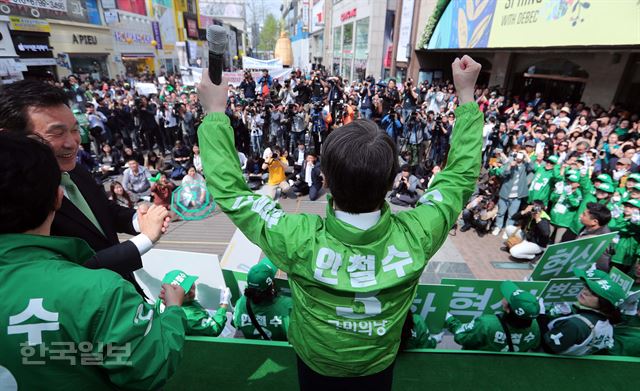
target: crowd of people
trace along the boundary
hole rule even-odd
[[[157,95],[143,96],[125,80],[82,81],[73,75],[55,87],[28,81],[4,87],[0,93],[1,178],[0,185],[0,267],[12,278],[0,291],[24,293],[3,309],[11,318],[6,344],[14,348],[9,365],[27,385],[45,378],[25,380],[18,364],[25,333],[19,324],[29,311],[59,326],[26,335],[28,345],[69,340],[133,345],[128,364],[105,357],[106,380],[118,385],[157,388],[167,380],[179,361],[185,335],[220,335],[231,303],[230,290],[223,290],[219,309],[210,315],[196,299],[196,278],[176,269],[166,274],[157,303],[149,303],[131,272],[141,268],[141,258],[166,231],[171,219],[171,196],[177,184],[206,184],[221,209],[269,257],[248,271],[248,287],[236,303],[232,322],[244,337],[290,341],[297,355],[301,389],[316,389],[323,384],[373,384],[375,389],[390,389],[397,348],[434,348],[443,335],[431,335],[423,319],[409,311],[422,270],[459,219],[460,230],[503,235],[506,250],[516,259],[534,260],[549,244],[618,230],[616,242],[589,272],[575,271],[585,284],[573,307],[544,308],[537,298],[508,281],[501,285],[503,315],[484,315],[467,324],[448,314],[445,326],[464,349],[499,351],[543,351],[555,354],[580,355],[598,353],[639,356],[638,313],[622,316],[619,307],[627,294],[606,274],[613,265],[631,276],[640,290],[639,236],[640,220],[640,152],[636,153],[640,122],[637,116],[618,108],[555,103],[538,94],[530,99],[504,96],[498,90],[473,89],[481,66],[467,56],[451,65],[455,82],[376,81],[372,78],[351,82],[319,70],[306,74],[298,69],[281,82],[264,71],[256,82],[248,71],[239,86],[213,86],[205,71],[198,92],[183,85],[178,76],[167,76]],[[327,217],[285,214],[274,200],[280,197],[317,199],[324,192],[329,192]],[[276,269],[286,272],[293,290],[290,299],[275,287]],[[393,215],[384,200],[407,208]],[[353,296],[364,305],[364,313],[354,313]],[[81,367],[85,378],[95,374],[95,367]],[[117,232],[136,235],[120,244]],[[86,312],[70,314],[87,303],[95,303]],[[50,286],[48,279],[65,281],[64,286]]]

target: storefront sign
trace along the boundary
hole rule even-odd
[[[101,20],[97,4],[97,0],[0,0],[0,15],[20,16],[41,19],[53,19],[101,25]]]
[[[52,58],[21,58],[19,62],[25,66],[54,66],[58,63],[56,63],[56,59]]]
[[[317,32],[323,28],[325,23],[324,20],[324,0],[319,0],[321,1],[314,2],[312,9],[311,16],[311,27],[310,29],[311,33]]]
[[[551,245],[547,248],[538,262],[531,276],[534,281],[547,281],[553,278],[569,278],[574,277],[573,269],[577,269],[586,270],[593,266],[595,262],[607,248],[617,233],[607,234]]]
[[[22,58],[52,58],[53,54],[52,49],[49,45],[49,39],[48,34],[40,33],[21,33],[13,32],[11,35],[16,53]]]
[[[13,44],[7,23],[3,22],[0,22],[0,57],[13,57],[17,56]]]
[[[98,36],[92,35],[73,34],[73,44],[96,45],[98,45],[98,41],[97,37]]]
[[[114,31],[114,37],[117,42],[129,44],[150,44],[153,39],[152,35],[148,34],[140,33],[135,33],[124,31]]]
[[[440,18],[426,49],[490,48],[576,46],[599,45],[637,45],[640,40],[640,31],[638,24],[640,6],[637,1],[615,1],[555,0],[502,0],[470,1],[452,0]],[[603,30],[602,26],[616,26]]]
[[[16,16],[9,16],[11,30],[21,31],[42,32],[50,32],[51,30],[49,23],[45,20],[35,19]]]
[[[357,15],[357,9],[355,8],[341,14],[340,16],[340,20],[343,22],[350,19],[355,18]]]
[[[160,27],[159,22],[155,21],[154,20],[151,24],[152,29],[153,33],[154,39],[156,42],[156,49],[163,49],[161,33],[160,32]]]
[[[65,0],[8,0],[8,4],[9,3],[19,6],[24,6],[34,8],[44,9],[62,12],[67,12],[67,5]]]
[[[413,19],[414,0],[403,0],[399,32],[396,61],[408,61],[411,52],[407,50],[410,43],[410,39]]]
[[[146,5],[146,1],[142,0],[133,1],[129,0],[116,0],[116,5],[118,9],[128,12],[146,16],[147,14]]]
[[[197,20],[196,18],[186,14],[184,14],[184,24],[187,31],[187,37],[192,39],[196,39],[196,41],[199,37]]]

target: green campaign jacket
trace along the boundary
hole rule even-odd
[[[537,167],[534,177],[530,185],[528,196],[528,203],[531,203],[536,200],[542,201],[547,206],[551,192],[556,179],[554,169],[548,170],[542,165]]]
[[[618,218],[611,220],[609,224],[611,231],[618,231],[618,237],[614,239],[613,248],[613,253],[611,258],[611,262],[618,264],[627,266],[632,265],[636,262],[638,254],[640,250],[640,224],[633,223],[622,215]]]
[[[0,366],[5,367],[16,380],[20,390],[52,389],[69,390],[100,390],[121,387],[132,389],[154,389],[162,386],[174,372],[180,362],[185,336],[185,316],[181,308],[172,306],[159,316],[154,315],[153,306],[143,301],[132,285],[117,274],[108,270],[91,270],[79,265],[94,254],[85,242],[80,239],[20,234],[0,234],[0,273],[3,277],[0,293],[4,303],[0,307]]]
[[[448,318],[446,322],[446,328],[454,334],[454,341],[458,344],[462,346],[463,350],[509,351],[509,347],[505,331],[500,321],[496,315],[490,314],[485,314],[475,319],[468,323],[463,323],[455,317]],[[509,327],[515,352],[526,352],[534,349],[538,347],[541,339],[540,330],[537,322],[534,320],[529,328],[519,329]]]
[[[290,315],[292,308],[292,302],[291,298],[284,296],[276,296],[272,303],[253,304],[252,307],[256,320],[270,339],[277,341],[287,341],[287,332],[290,322]],[[245,338],[252,339],[262,339],[261,335],[254,326],[247,311],[246,304],[247,297],[243,295],[236,304],[233,321],[233,325],[242,332]]]
[[[224,329],[227,319],[227,309],[220,306],[212,316],[208,311],[204,308],[200,302],[196,300],[188,302],[184,302],[181,308],[185,313],[187,325],[186,328],[186,335],[193,336],[210,336],[215,337],[220,335]],[[155,304],[156,313],[163,313],[166,308],[161,300],[157,300]]]
[[[288,337],[295,351],[308,366],[322,375],[343,377],[368,375],[382,371],[392,364],[398,351],[403,323],[416,292],[419,278],[428,261],[444,242],[450,229],[474,189],[479,172],[483,121],[483,115],[474,101],[457,108],[447,167],[437,175],[428,192],[423,195],[415,209],[393,215],[385,201],[379,222],[366,232],[336,219],[331,198],[325,218],[309,214],[285,214],[278,204],[269,198],[252,193],[243,179],[234,144],[234,134],[227,116],[222,113],[209,114],[198,129],[203,164],[209,190],[222,210],[249,239],[260,247],[276,266],[288,274],[292,293],[293,307]]]
[[[412,314],[413,323],[414,325],[411,331],[411,337],[406,341],[405,349],[434,349],[437,345],[437,340],[429,335],[430,333],[425,321],[423,318],[416,314]]]
[[[553,204],[550,215],[551,217],[551,223],[556,226],[561,227],[571,228],[572,223],[582,200],[582,193],[579,187],[569,194],[563,189],[561,193],[554,191],[550,194],[550,199]]]
[[[631,356],[640,357],[640,316],[623,316],[623,322],[614,326],[614,346],[609,352],[610,354],[618,356]]]

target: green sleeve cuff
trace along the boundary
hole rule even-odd
[[[462,105],[456,108],[455,112],[456,118],[463,115],[477,111],[479,111],[479,107],[478,105],[475,101],[473,102],[469,102]]]

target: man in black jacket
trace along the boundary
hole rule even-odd
[[[137,213],[132,209],[121,207],[109,201],[104,192],[85,169],[76,165],[76,155],[79,147],[80,137],[77,122],[68,105],[67,97],[63,91],[46,83],[26,80],[4,86],[0,91],[0,131],[9,131],[38,135],[48,143],[54,152],[62,174],[62,185],[65,195],[62,205],[54,219],[51,231],[51,235],[76,237],[85,240],[96,253],[93,258],[85,260],[83,265],[92,269],[108,269],[118,273],[131,282],[139,293],[145,295],[133,276],[133,271],[142,268],[141,255],[149,250],[168,226],[168,219],[166,211],[163,207],[140,207]],[[130,240],[120,243],[117,236],[118,232],[136,235]]]
[[[307,156],[299,175],[299,179],[292,187],[293,192],[298,193],[301,195],[309,195],[309,200],[314,201],[319,198],[323,183],[321,175],[320,165],[316,163],[317,157],[315,153],[311,152]]]
[[[584,226],[578,235],[577,239],[582,239],[600,235],[606,234],[611,232],[608,225],[612,218],[610,210],[605,205],[595,202],[587,203],[586,208],[580,216],[580,221]],[[607,272],[611,269],[610,262],[611,252],[608,247],[596,262],[597,269]]]

